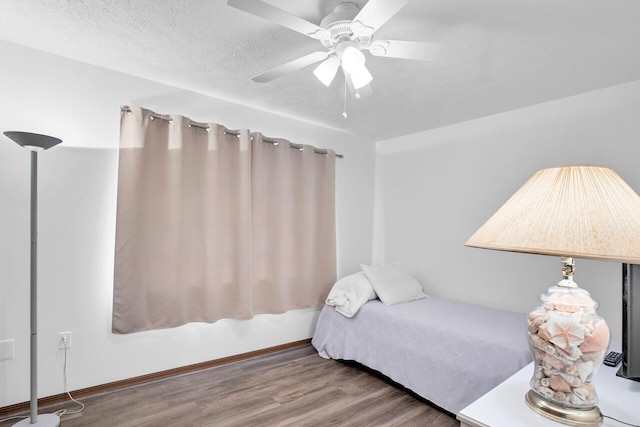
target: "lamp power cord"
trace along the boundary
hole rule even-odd
[[[67,381],[67,347],[65,347],[64,350],[63,378],[64,384],[64,392],[70,400],[80,406],[78,410],[70,411],[67,408],[56,411],[54,414],[60,417],[67,415],[71,415],[81,413],[85,409],[85,405],[81,402],[73,397],[68,390]],[[14,416],[6,418],[0,419],[0,423],[12,420],[20,420],[25,419],[30,417],[27,416]]]
[[[607,418],[622,424],[633,427],[640,427],[640,425],[636,424],[634,424],[619,420],[613,417],[606,415],[602,414],[603,419],[604,418]]]
[[[85,404],[75,399],[68,390],[67,377],[67,352],[68,348],[65,345],[64,352],[63,377],[64,385],[64,391],[67,395],[70,400],[80,406],[77,410],[73,411],[69,411],[69,410],[65,408],[54,413],[60,417],[67,415],[71,415],[81,413],[85,408]]]

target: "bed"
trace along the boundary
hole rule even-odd
[[[467,304],[433,296],[429,296],[388,306],[377,299],[366,300],[350,318],[342,314],[333,306],[325,305],[320,313],[312,343],[320,357],[357,362],[380,373],[454,415],[532,361],[526,337],[526,315]]]

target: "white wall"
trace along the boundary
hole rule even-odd
[[[428,293],[510,310],[528,312],[535,306],[539,294],[560,279],[560,258],[493,251],[464,247],[465,241],[537,170],[547,167],[575,164],[591,164],[612,167],[637,193],[640,188],[640,82],[627,84],[413,135],[377,143],[376,206],[373,258],[375,262],[402,261],[414,272]],[[621,339],[621,265],[616,263],[578,260],[575,280],[600,303],[600,313],[610,324],[614,338]]]
[[[122,335],[111,334],[111,316],[119,119],[120,105],[139,105],[162,113],[186,115],[195,120],[221,123],[229,128],[245,128],[297,142],[332,148],[346,157],[337,161],[337,210],[338,276],[357,271],[361,262],[370,262],[375,151],[373,144],[345,134],[138,78],[102,69],[6,43],[0,41],[0,131],[19,130],[48,134],[63,139],[63,144],[39,155],[39,396],[47,396],[63,392],[62,369],[62,352],[57,349],[58,331],[71,331],[73,336],[68,365],[69,389],[78,389],[312,337],[318,311],[314,309],[292,311],[282,315],[260,315],[249,321],[222,320],[213,324],[192,324],[173,329]],[[15,339],[15,359],[0,361],[0,407],[29,400],[29,153],[0,135],[0,340]]]

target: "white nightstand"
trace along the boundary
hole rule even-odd
[[[459,412],[456,417],[461,423],[462,427],[499,427],[540,426],[557,427],[565,425],[550,420],[532,411],[525,403],[525,395],[530,388],[529,382],[533,373],[533,362]],[[620,366],[613,368],[601,364],[594,382],[599,400],[599,407],[602,414],[613,417],[625,422],[640,425],[640,383],[615,376]],[[605,417],[602,426],[621,427],[625,425]]]

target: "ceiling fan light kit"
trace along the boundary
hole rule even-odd
[[[411,0],[369,0],[360,10],[356,4],[348,2],[338,4],[332,13],[323,18],[319,25],[314,24],[267,3],[261,0],[227,0],[228,5],[295,31],[320,41],[326,50],[314,52],[253,77],[255,82],[267,82],[286,74],[296,71],[323,60],[312,72],[324,86],[330,86],[334,79],[338,69],[342,67],[345,78],[345,86],[350,88],[354,97],[359,98],[358,90],[371,83],[373,77],[365,65],[366,60],[363,51],[368,50],[373,56],[433,61],[437,60],[442,50],[440,43],[394,40],[372,40],[373,34]]]

